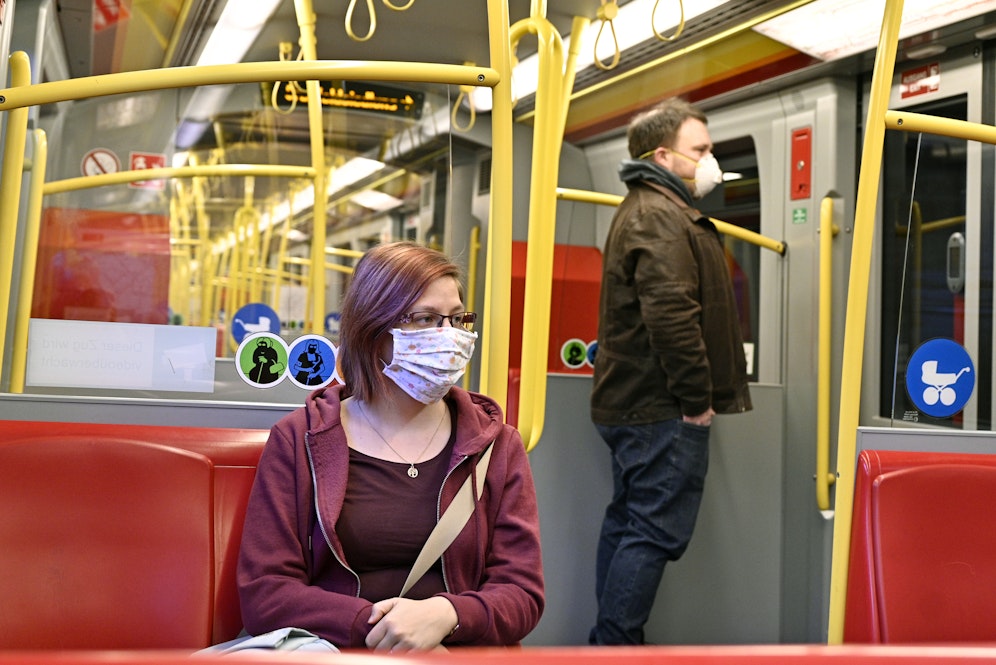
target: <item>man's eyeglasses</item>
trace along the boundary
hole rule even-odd
[[[461,328],[468,331],[472,331],[477,318],[477,314],[473,312],[462,312],[451,315],[444,315],[432,312],[419,311],[406,314],[399,319],[399,323],[409,325],[415,329],[427,329],[431,328],[442,327],[444,320],[449,320],[451,326]]]

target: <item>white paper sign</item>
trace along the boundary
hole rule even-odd
[[[27,385],[41,386],[205,392],[214,391],[214,355],[216,332],[214,328],[123,323],[42,319],[32,319],[30,323],[25,381]]]

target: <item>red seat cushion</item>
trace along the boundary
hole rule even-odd
[[[211,461],[201,454],[146,442],[83,435],[43,437],[36,435],[29,439],[0,442],[0,604],[0,648],[120,649],[135,648],[197,648],[210,644],[214,593],[213,469]]]
[[[933,464],[894,471],[881,475],[874,481],[871,498],[873,554],[882,642],[967,642],[996,640],[996,530],[992,521],[996,512],[996,467],[947,464]]]

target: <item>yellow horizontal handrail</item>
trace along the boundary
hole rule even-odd
[[[557,198],[563,200],[569,200],[609,206],[618,206],[624,198],[624,196],[576,189],[563,188],[557,187]]]
[[[719,232],[775,252],[781,255],[785,254],[787,246],[783,241],[778,241],[727,222],[713,218],[709,218]],[[557,199],[570,200],[610,206],[618,206],[623,200],[623,196],[566,188],[557,188]]]
[[[268,176],[298,178],[313,178],[315,171],[312,167],[298,166],[238,164],[168,167],[124,171],[91,176],[83,176],[45,183],[43,194],[48,195],[97,187],[170,178],[184,178],[218,176]]]
[[[499,77],[495,69],[472,66],[390,61],[369,62],[304,60],[277,62],[252,62],[222,65],[180,67],[124,72],[41,83],[29,86],[0,89],[0,111],[66,101],[118,94],[209,85],[287,81],[320,80],[416,81],[430,83],[495,87]]]
[[[330,247],[326,247],[324,252],[328,255],[342,256],[352,258],[361,258],[366,253],[358,250],[351,250],[342,248]]]
[[[349,266],[345,266],[340,264],[335,264],[326,262],[325,265],[326,269],[332,270],[346,274],[353,274],[354,268]]]
[[[915,132],[923,132],[951,137],[977,141],[996,145],[996,127],[989,125],[902,111],[887,110],[885,114],[885,125],[887,129]]]
[[[960,215],[927,222],[920,222],[919,226],[921,234],[944,230],[953,226],[958,226],[965,223],[966,219],[965,215]],[[897,235],[901,235],[905,236],[908,232],[908,226],[897,224],[895,227]]]
[[[312,262],[310,258],[292,257],[285,257],[282,263],[293,265],[299,265],[310,266]],[[348,274],[352,274],[354,270],[353,267],[325,262],[325,268]]]

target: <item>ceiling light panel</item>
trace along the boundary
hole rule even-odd
[[[756,26],[755,31],[824,61],[832,61],[874,48],[878,43],[886,0],[815,0],[810,3]],[[996,9],[996,0],[905,0],[900,35],[903,39]]]

